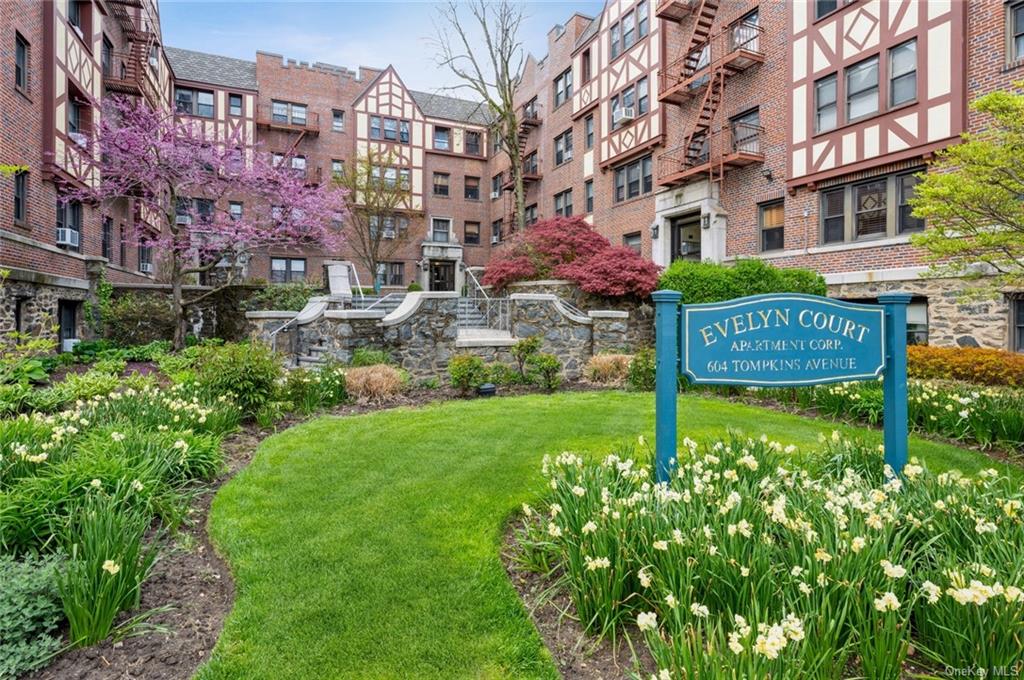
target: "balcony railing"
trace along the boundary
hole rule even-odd
[[[148,55],[139,43],[139,46],[128,51],[112,51],[103,55],[103,84],[108,91],[124,94],[145,97],[151,106],[156,106],[160,103],[159,86],[149,64]]]
[[[319,134],[319,114],[307,110],[305,118],[288,115],[275,114],[270,106],[258,104],[256,110],[256,122],[258,126],[279,130],[315,134]]]
[[[541,124],[540,106],[534,104],[533,106],[523,107],[520,122],[521,126],[535,127]]]
[[[763,27],[745,22],[741,22],[728,27],[686,55],[667,64],[660,74],[660,98],[664,101],[681,102],[686,96],[696,93],[708,81],[712,72],[719,68],[725,69],[726,75],[732,75],[764,61],[761,43]]]
[[[655,11],[655,15],[659,18],[674,21],[680,21],[693,11],[698,4],[696,0],[660,0],[657,4]]]
[[[706,172],[713,175],[716,171],[722,173],[732,168],[744,166],[764,161],[763,146],[764,129],[760,125],[736,122],[702,139],[693,140],[688,147],[680,146],[665,152],[658,158],[658,182],[665,187],[684,183],[694,176]]]

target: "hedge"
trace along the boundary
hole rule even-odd
[[[929,379],[953,379],[980,384],[995,385],[1024,386],[1024,355],[996,349],[951,347],[908,346],[908,376],[912,378]]]
[[[676,290],[683,294],[682,303],[687,304],[717,302],[751,295],[786,292],[810,294],[824,296],[828,291],[824,280],[818,273],[804,269],[780,269],[759,259],[740,259],[732,266],[703,262],[680,260],[673,262],[660,276],[658,289]]]

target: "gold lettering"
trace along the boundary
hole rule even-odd
[[[700,332],[705,342],[705,347],[709,346],[717,341],[712,332],[710,326],[706,326],[702,328],[701,327]]]
[[[742,315],[735,315],[731,317],[735,334],[740,334],[744,333],[748,330],[743,320]]]
[[[784,309],[784,310],[776,308],[775,313],[777,321],[776,325],[789,326],[790,322],[790,309],[788,308]]]
[[[810,310],[805,309],[801,310],[798,316],[798,323],[803,327],[808,328],[812,325],[809,318],[811,314]]]

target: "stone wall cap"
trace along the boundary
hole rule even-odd
[[[609,310],[593,310],[588,312],[588,317],[596,319],[600,318],[615,319],[629,319],[629,312],[625,311]]]
[[[437,299],[458,299],[459,293],[452,291],[414,291],[406,294],[399,306],[381,320],[381,325],[388,326],[396,325],[403,322],[412,316],[419,308],[424,300]]]
[[[551,286],[555,285],[564,286],[576,286],[574,282],[568,280],[552,279],[543,279],[545,280],[521,281],[508,284],[508,288],[519,287],[530,287]]]
[[[491,338],[485,337],[475,337],[473,338],[460,338],[456,340],[456,348],[463,348],[500,347],[510,347],[516,344],[517,339],[508,337],[495,337]]]
[[[295,318],[298,314],[298,312],[290,311],[282,311],[269,310],[265,311],[252,311],[244,313],[247,319],[290,319]]]
[[[558,296],[552,293],[513,293],[508,297],[512,300],[537,301],[554,301],[558,300]]]
[[[360,310],[351,309],[347,310],[328,310],[323,313],[323,318],[344,320],[347,319],[383,319],[388,313],[384,310]]]

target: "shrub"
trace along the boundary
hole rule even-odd
[[[386,365],[365,366],[345,370],[345,377],[348,394],[352,398],[362,402],[378,402],[388,397],[396,395],[402,392],[406,383],[405,375],[399,369]]]
[[[741,259],[731,267],[714,263],[676,260],[661,274],[658,285],[660,289],[676,290],[682,293],[682,303],[689,304],[716,302],[751,295],[787,292],[820,295],[825,295],[827,290],[823,277],[808,270],[781,270],[759,259]]]
[[[366,347],[359,347],[354,350],[350,362],[351,367],[362,367],[382,364],[389,365],[394,365],[395,363],[390,354],[385,350]]]
[[[909,346],[907,350],[908,354],[908,376],[913,378],[930,379],[953,379],[985,385],[999,385],[1024,386],[1024,355],[996,349],[920,346]]]
[[[423,291],[423,287],[417,282],[411,282],[407,287],[407,292],[419,292]]]
[[[73,646],[86,646],[105,640],[115,630],[114,622],[120,612],[139,608],[141,584],[146,580],[157,556],[156,540],[145,546],[143,538],[150,524],[148,515],[141,510],[123,507],[121,495],[127,491],[119,489],[114,495],[98,492],[91,492],[61,539],[70,558],[57,580],[57,587],[69,626],[69,636]],[[131,626],[140,620],[136,617],[123,624],[118,633],[129,633]]]
[[[487,371],[483,361],[480,357],[472,354],[461,354],[455,356],[450,360],[447,368],[451,385],[465,395],[478,387],[487,380]]]
[[[35,391],[28,395],[27,404],[32,409],[44,412],[56,411],[67,403],[107,394],[117,389],[121,382],[117,375],[101,370],[92,369],[82,374],[70,373],[60,382],[48,388]]]
[[[656,358],[654,348],[642,348],[633,355],[628,368],[628,383],[630,388],[637,391],[652,391],[655,386]]]
[[[599,384],[621,386],[628,379],[633,356],[624,354],[599,354],[591,357],[584,370],[584,375],[587,380]]]
[[[198,346],[196,365],[196,378],[199,386],[218,395],[233,394],[244,415],[250,418],[268,401],[274,396],[278,379],[282,376],[283,370],[279,356],[263,343],[229,343],[222,346]]]
[[[607,247],[588,258],[579,258],[570,263],[556,267],[553,272],[556,277],[575,281],[584,292],[607,297],[620,297],[629,296],[639,298],[647,298],[657,287],[660,268],[630,248],[620,247]]]
[[[96,361],[93,365],[93,370],[99,373],[103,373],[119,377],[125,370],[128,362],[124,359],[110,358]]]
[[[259,290],[242,303],[242,308],[247,311],[273,310],[278,311],[300,311],[307,303],[310,298],[322,293],[322,289],[318,286],[302,282],[284,283],[270,284]]]
[[[289,370],[283,390],[285,398],[298,410],[307,415],[321,408],[333,406],[343,402],[347,397],[344,369],[332,363],[328,364],[317,370],[310,370],[299,368]]]
[[[562,365],[557,357],[551,354],[543,353],[529,355],[526,361],[528,368],[528,375],[532,382],[548,392],[553,392],[561,385],[562,379],[561,373]]]
[[[523,378],[520,372],[516,368],[500,362],[496,362],[486,366],[484,382],[489,382],[496,385],[505,386],[518,384],[523,382]]]
[[[116,343],[123,346],[153,342],[173,336],[175,322],[169,299],[161,295],[127,293],[113,298],[103,311],[103,321],[107,336]]]
[[[56,588],[58,558],[52,556],[43,558],[28,556],[18,560],[9,555],[0,555],[0,678],[14,678],[40,667],[60,649],[60,640],[56,633],[61,617],[60,601]]]
[[[510,350],[511,355],[515,358],[520,376],[524,379],[526,378],[525,363],[529,357],[539,352],[542,344],[542,338],[539,334],[518,340]]]

